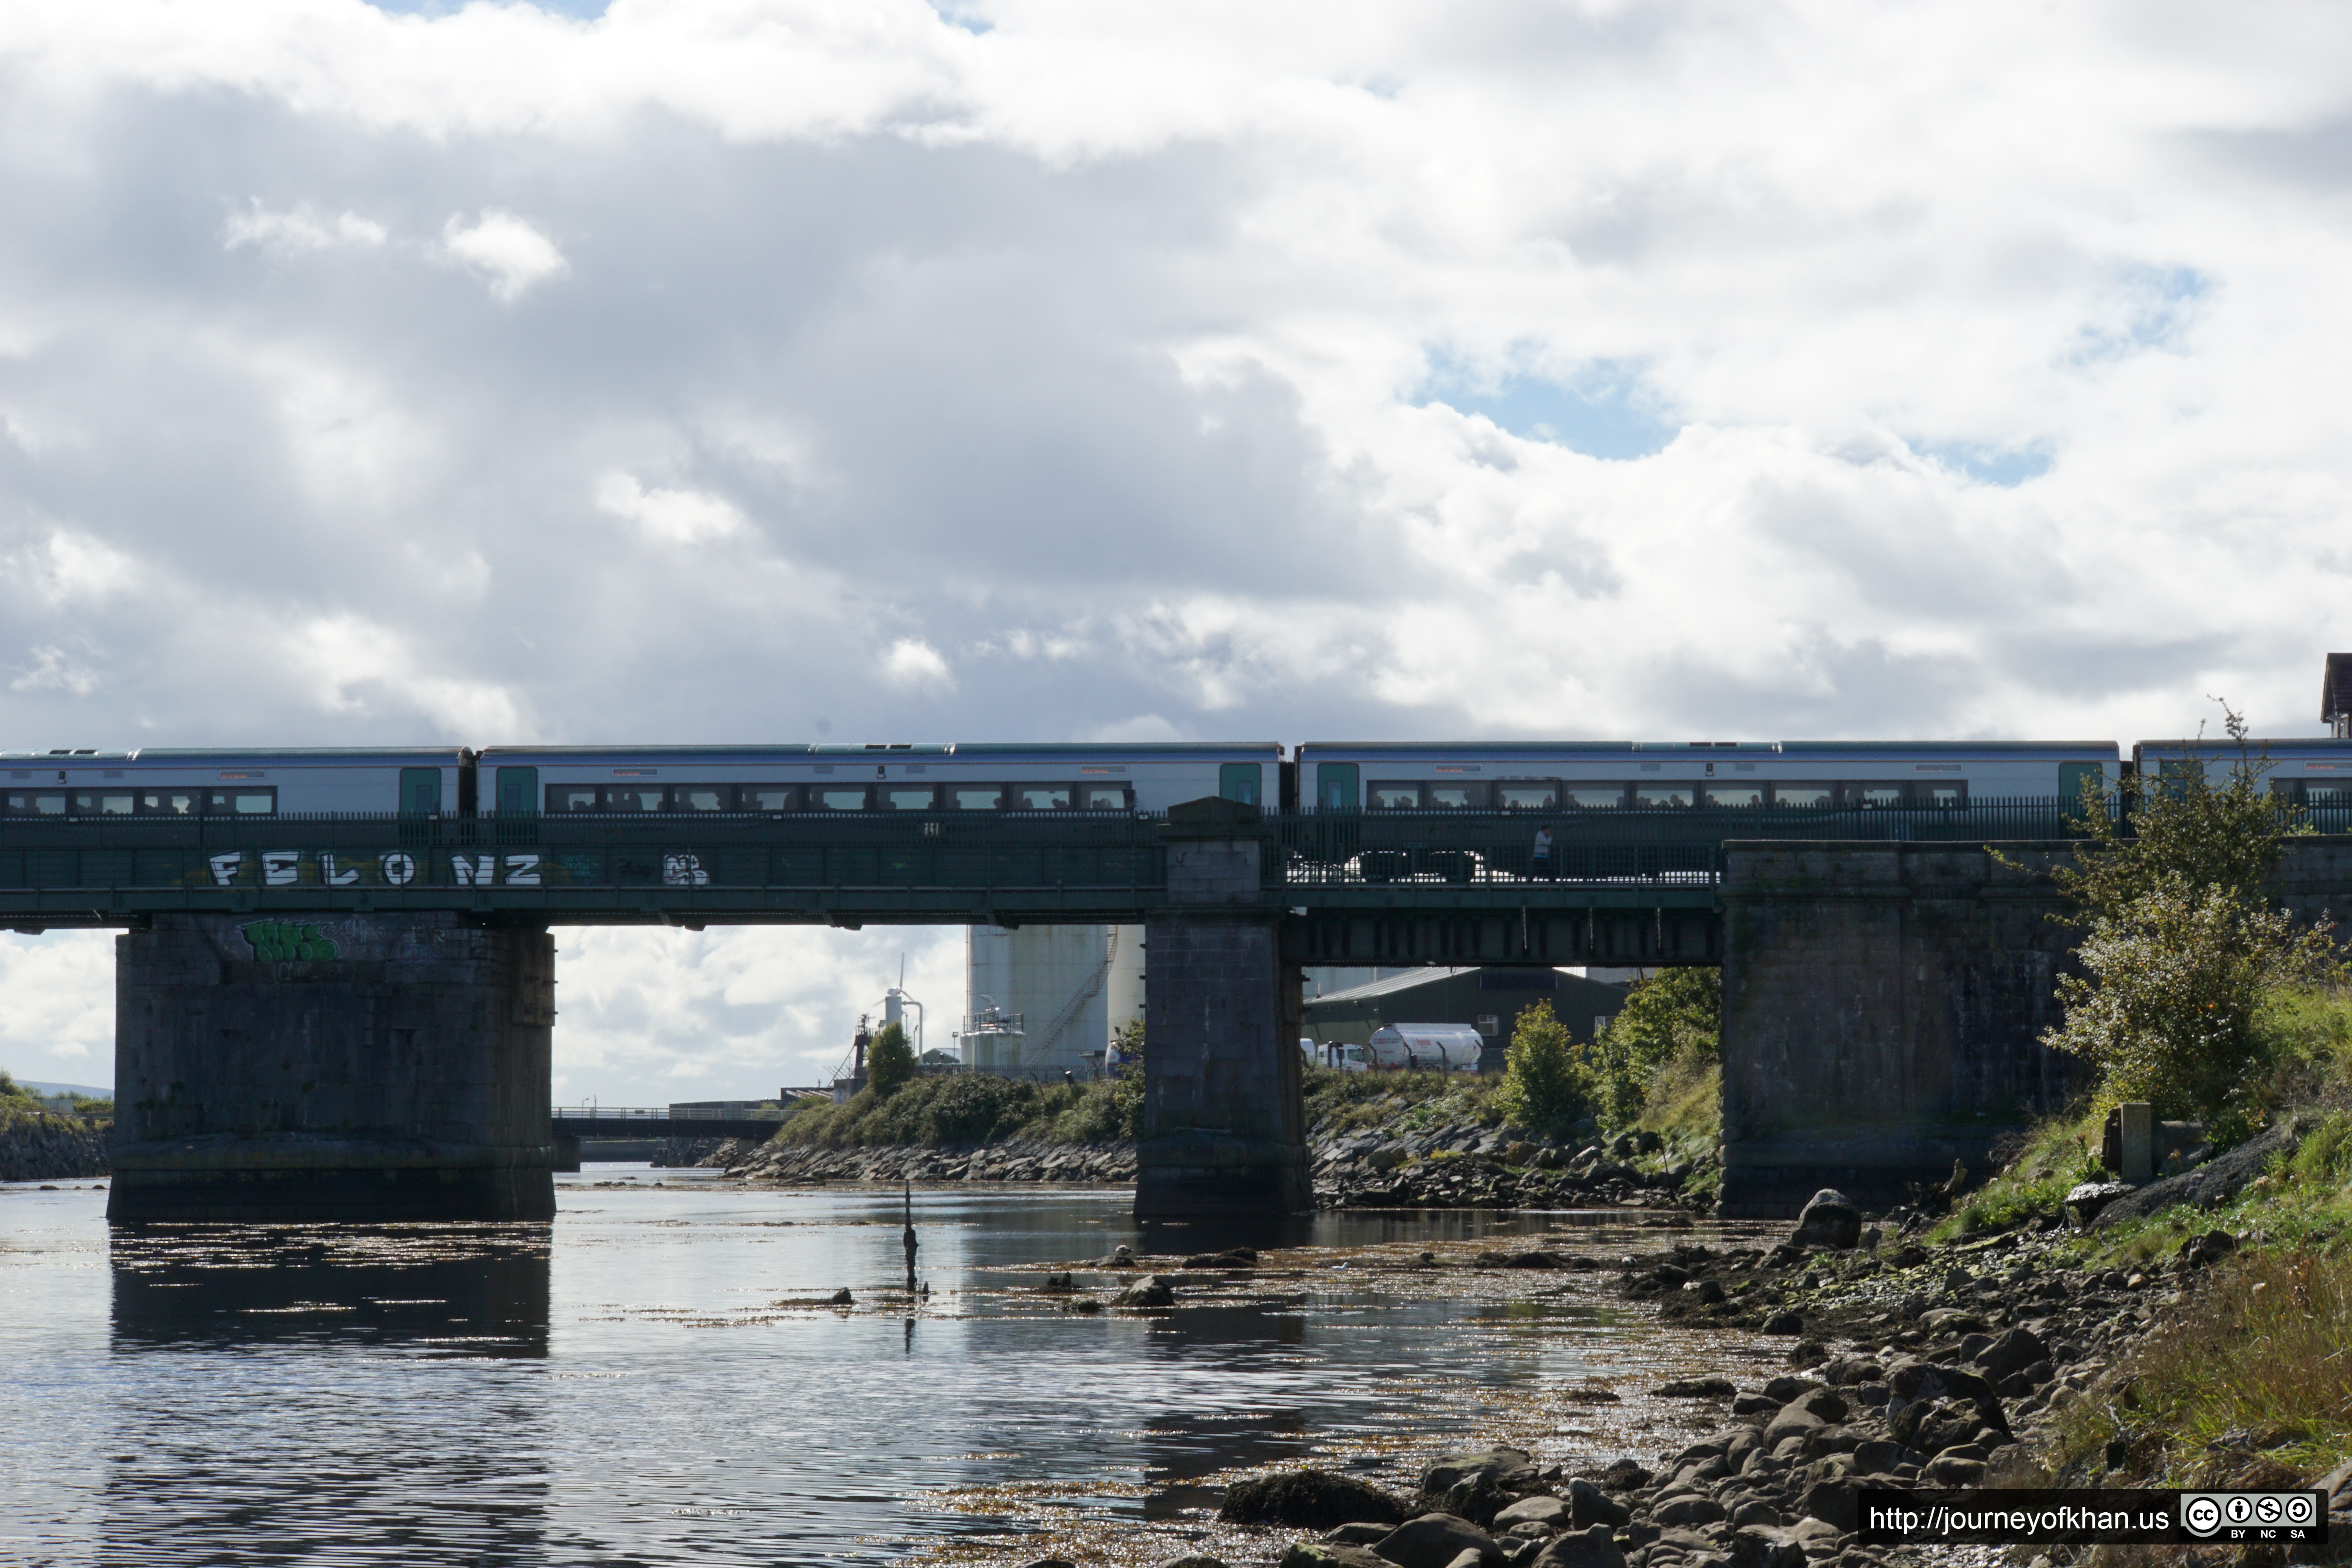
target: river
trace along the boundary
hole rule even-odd
[[[1215,1489],[1258,1466],[1315,1461],[1402,1488],[1430,1452],[1508,1437],[1549,1460],[1645,1457],[1700,1428],[1694,1414],[1646,1393],[1659,1379],[1767,1363],[1786,1343],[1661,1328],[1608,1296],[1609,1275],[1468,1268],[1473,1254],[1506,1234],[1609,1258],[1670,1239],[1612,1216],[1465,1212],[1326,1215],[1274,1235],[1136,1229],[1127,1189],[930,1189],[913,1195],[927,1300],[903,1298],[899,1194],[850,1187],[751,1192],[690,1173],[597,1167],[562,1179],[552,1225],[172,1228],[110,1234],[93,1184],[0,1185],[0,1563],[754,1564],[962,1560],[1016,1565],[1048,1552],[1135,1565],[1201,1549],[1268,1562],[1281,1539],[1216,1525]],[[1241,1241],[1269,1244],[1257,1271],[1186,1278],[1172,1312],[1075,1314],[1042,1288],[1047,1268],[1131,1247],[1181,1253]]]

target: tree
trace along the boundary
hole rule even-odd
[[[1549,1002],[1537,1002],[1520,1014],[1508,1048],[1504,1080],[1496,1094],[1496,1103],[1509,1121],[1535,1130],[1563,1130],[1585,1113],[1590,1099],[1590,1077],[1567,1027],[1557,1019]]]
[[[2265,894],[2290,834],[2305,830],[2299,807],[2261,787],[2271,763],[2252,752],[2243,719],[2224,704],[2225,726],[2240,752],[2224,784],[2214,785],[2200,747],[2157,779],[2127,778],[2116,794],[2116,813],[2085,795],[2085,844],[2054,879],[2089,926],[2077,952],[2085,973],[2058,981],[2063,1020],[2042,1036],[2042,1044],[2088,1060],[2099,1075],[2098,1096],[2106,1103],[2145,1100],[2163,1117],[2205,1116],[2226,1142],[2250,1131],[2256,1071],[2268,1051],[2258,1020],[2265,996],[2279,986],[2319,981],[2339,973],[2328,921],[2300,931],[2284,911],[2265,907]],[[2117,819],[2127,816],[2133,836],[2126,837]]]
[[[1597,1094],[1605,1121],[1620,1127],[1639,1119],[1656,1074],[1669,1062],[1687,1056],[1720,1056],[1721,984],[1719,972],[1709,968],[1664,968],[1634,984],[1619,1014],[1601,1029],[1593,1048]]]
[[[914,1078],[917,1070],[916,1058],[901,1025],[894,1023],[886,1026],[870,1042],[867,1054],[868,1083],[877,1097],[887,1097]]]

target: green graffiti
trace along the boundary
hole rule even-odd
[[[334,960],[340,956],[336,942],[321,934],[319,926],[279,921],[262,921],[240,928],[258,961],[283,962]]]

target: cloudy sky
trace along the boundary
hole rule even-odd
[[[1128,0],[668,0],[389,7],[348,0],[0,1],[0,746],[1419,735],[2107,737],[2179,733],[2227,695],[2272,734],[2314,733],[2320,654],[2352,645],[2341,367],[2352,362],[2352,12],[2336,5],[1670,3],[1142,5]],[[954,932],[563,932],[558,1096],[741,1092],[814,1074],[908,952],[910,986],[954,1012],[961,941]],[[106,1082],[111,1030],[106,939],[44,937],[0,949],[0,1061],[33,1077]]]

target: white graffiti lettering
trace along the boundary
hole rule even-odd
[[[228,885],[233,883],[243,868],[244,856],[241,851],[214,855],[209,858],[208,863],[216,885]]]
[[[701,865],[698,855],[690,853],[665,853],[663,859],[665,884],[672,886],[707,886],[710,880],[709,873]]]
[[[383,855],[380,862],[383,882],[394,886],[406,886],[415,878],[417,864],[414,857],[406,853],[395,851]]]
[[[509,853],[505,858],[503,881],[511,886],[541,886],[540,856],[535,853]]]
[[[298,883],[301,856],[299,850],[261,851],[261,860],[265,884],[270,886],[289,886]]]
[[[362,874],[359,867],[340,868],[336,853],[326,851],[320,855],[320,878],[324,884],[333,886],[350,886],[357,883]]]
[[[495,881],[496,856],[486,854],[476,858],[452,855],[452,866],[455,880],[459,886],[489,885]]]

